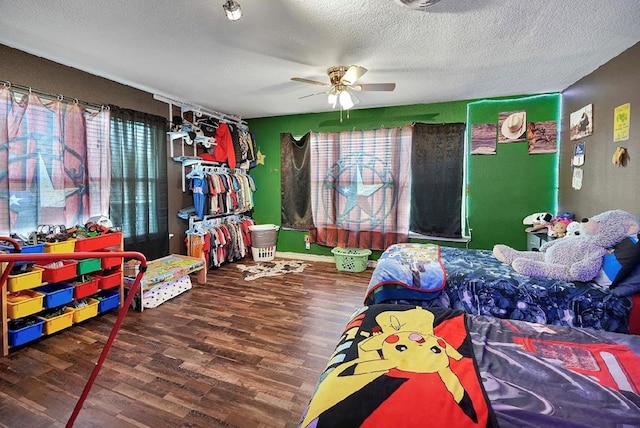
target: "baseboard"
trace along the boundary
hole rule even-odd
[[[290,259],[331,263],[335,263],[335,260],[333,256],[318,255],[312,254],[299,253],[289,252],[280,252],[276,251],[276,257]],[[378,263],[374,260],[368,260],[367,265],[368,268],[375,268]]]
[[[276,257],[281,258],[301,260],[310,261],[322,262],[335,263],[334,256],[328,256],[311,254],[288,252],[282,252],[276,251]]]

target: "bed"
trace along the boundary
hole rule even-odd
[[[491,251],[448,247],[426,244],[409,243],[392,245],[382,254],[372,275],[364,300],[364,304],[389,303],[404,303],[415,304],[425,307],[439,307],[457,309],[470,314],[492,316],[505,319],[520,320],[544,324],[583,327],[621,333],[640,333],[640,294],[625,295],[593,282],[570,282],[552,279],[534,278],[518,274],[510,266],[497,261]]]
[[[547,325],[468,314],[458,310],[405,305],[378,304],[364,307],[355,313],[346,325],[333,354],[317,383],[307,408],[301,418],[300,427],[369,427],[388,426],[409,427],[440,426],[463,427],[607,427],[640,426],[640,336],[622,334],[571,327]]]

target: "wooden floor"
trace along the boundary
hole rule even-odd
[[[206,285],[194,284],[194,288],[156,308],[138,312],[129,311],[106,361],[76,422],[77,427],[295,427],[305,408],[317,379],[327,362],[350,314],[361,305],[372,270],[359,273],[338,272],[333,263],[307,262],[310,266],[302,272],[245,282],[235,263],[209,272]],[[0,427],[50,428],[65,425],[86,382],[116,318],[115,314],[106,314],[14,351],[8,357],[0,358]],[[253,264],[248,258],[241,263]]]

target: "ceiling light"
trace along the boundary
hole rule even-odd
[[[239,20],[242,16],[242,11],[239,3],[234,0],[228,0],[222,5],[228,19],[232,21]]]
[[[355,105],[350,94],[347,90],[344,90],[339,93],[339,101],[340,105],[343,110],[348,110],[352,108]]]
[[[332,105],[332,108],[335,108],[337,103],[338,98],[336,94],[332,92],[328,96],[328,103]]]

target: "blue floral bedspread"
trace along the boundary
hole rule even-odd
[[[492,316],[505,319],[520,320],[543,324],[583,327],[622,333],[627,333],[630,312],[632,303],[630,298],[614,296],[608,289],[591,282],[569,282],[551,279],[534,278],[518,274],[510,266],[497,261],[490,250],[482,250],[440,247],[440,259],[446,270],[446,285],[439,295],[423,299],[389,299],[383,303],[404,303],[417,304],[423,307],[445,307],[461,310],[470,314]]]

